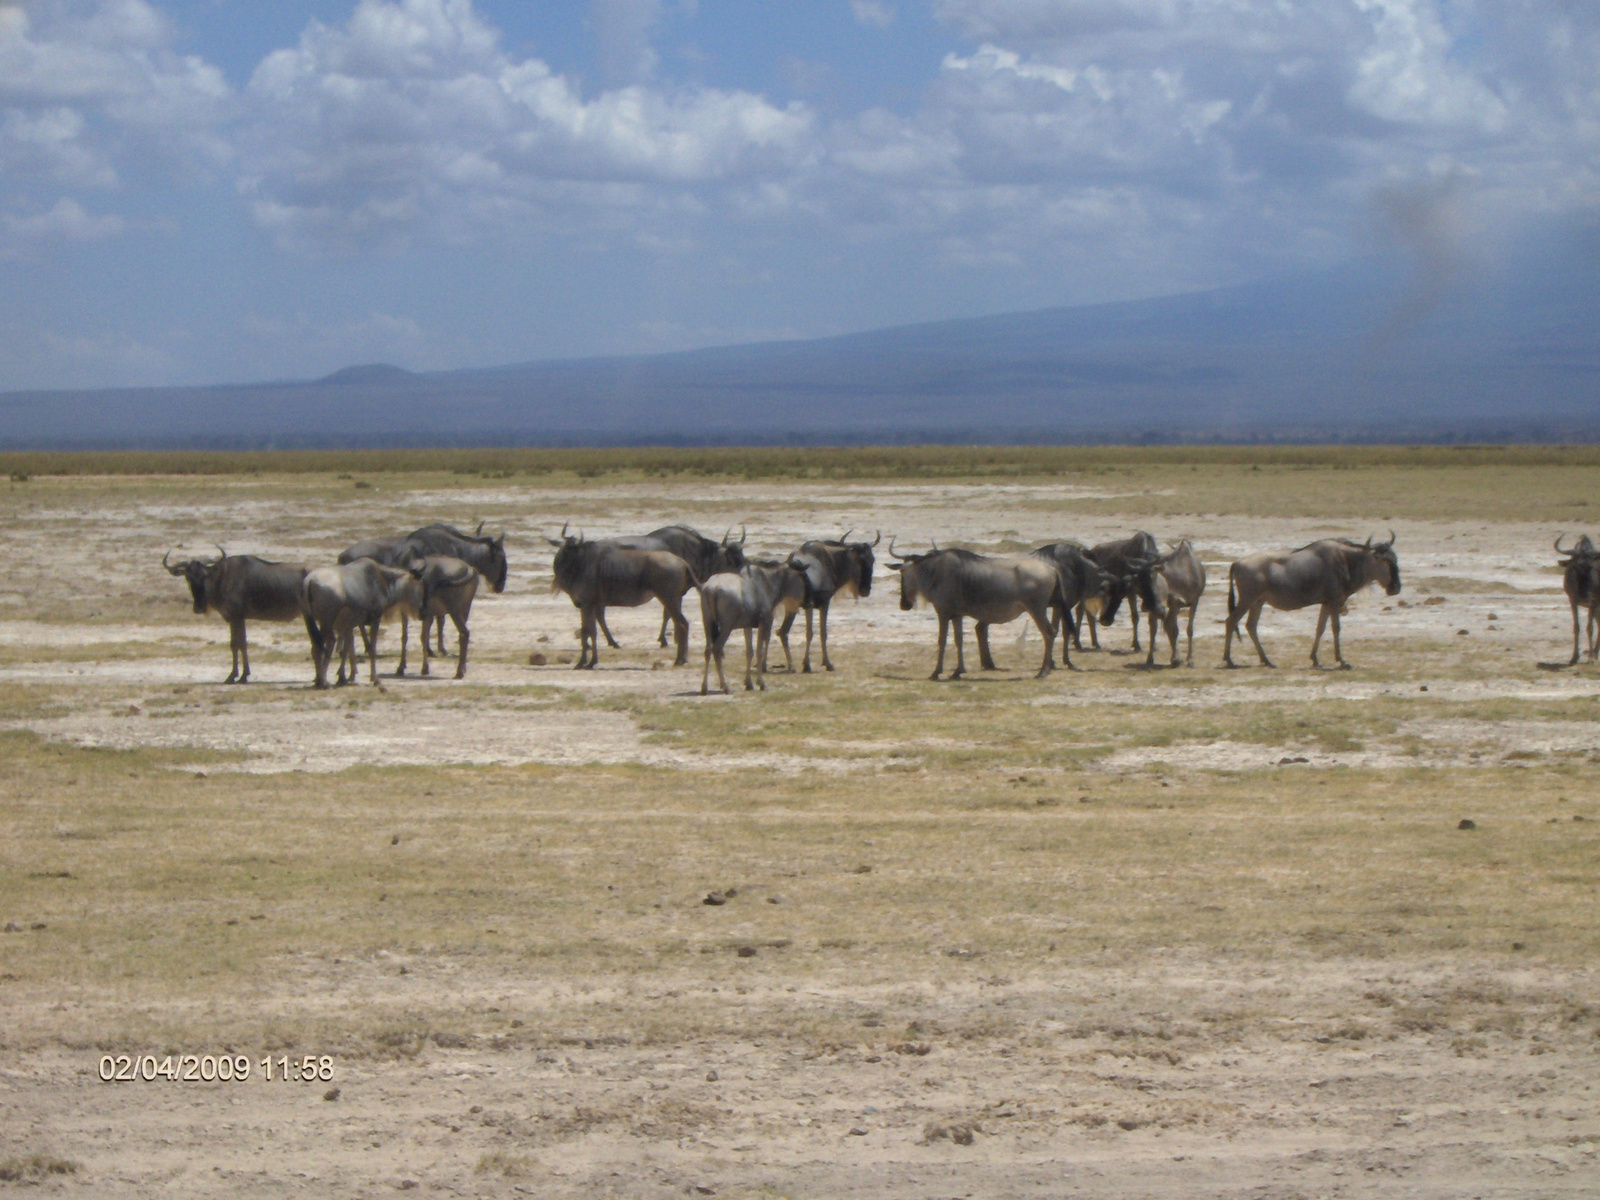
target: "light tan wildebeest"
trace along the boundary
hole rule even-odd
[[[406,673],[409,619],[415,617],[421,622],[423,658],[422,676],[429,677],[431,656],[428,635],[430,622],[438,620],[442,632],[442,622],[447,615],[456,627],[458,648],[456,680],[465,678],[470,635],[467,625],[480,574],[471,564],[450,556],[428,556],[423,559],[422,581],[426,610],[416,610],[400,605],[402,643],[397,675]]]
[[[350,666],[349,682],[353,682],[357,671],[354,649],[354,633],[361,632],[369,661],[370,681],[376,685],[376,629],[386,611],[403,604],[422,612],[426,607],[420,560],[408,569],[386,567],[367,557],[352,563],[315,568],[307,573],[301,587],[301,609],[311,643],[317,688],[327,688],[327,670],[335,650],[340,651],[339,683],[346,683],[345,664]]]
[[[1400,569],[1393,549],[1394,533],[1387,542],[1374,545],[1370,537],[1365,544],[1345,539],[1320,540],[1289,553],[1259,552],[1234,562],[1230,569],[1229,611],[1225,631],[1224,665],[1232,669],[1231,647],[1240,619],[1248,615],[1246,627],[1263,666],[1272,667],[1256,633],[1263,605],[1290,612],[1319,604],[1320,614],[1310,657],[1314,667],[1321,667],[1317,654],[1322,637],[1331,619],[1336,659],[1341,668],[1349,669],[1340,647],[1340,616],[1351,596],[1369,584],[1378,582],[1391,597],[1401,591]]]
[[[1187,647],[1184,662],[1193,667],[1193,640],[1197,606],[1206,586],[1205,567],[1195,554],[1191,543],[1186,539],[1177,544],[1169,553],[1160,557],[1141,573],[1139,588],[1146,607],[1150,643],[1146,665],[1152,665],[1157,646],[1157,624],[1164,625],[1170,646],[1172,668],[1181,665],[1178,650],[1179,614],[1187,609]]]
[[[901,610],[910,611],[920,597],[932,604],[939,618],[939,655],[931,680],[938,680],[942,675],[949,628],[954,623],[958,662],[951,680],[965,674],[962,619],[970,617],[975,621],[983,666],[993,669],[987,646],[987,626],[1006,623],[1024,614],[1031,616],[1045,643],[1044,661],[1035,677],[1044,678],[1053,668],[1054,631],[1050,610],[1053,604],[1065,605],[1061,576],[1055,565],[1031,555],[988,557],[963,549],[932,550],[920,555],[906,556],[895,553],[892,539],[888,554],[899,560],[888,565],[901,574]]]
[[[1590,660],[1595,661],[1600,650],[1600,641],[1597,637],[1597,625],[1600,621],[1600,551],[1585,533],[1570,549],[1564,551],[1560,545],[1561,535],[1555,539],[1555,549],[1563,558],[1559,564],[1563,569],[1563,586],[1571,607],[1573,628],[1573,652],[1568,665],[1577,665],[1580,661],[1580,608],[1587,610],[1587,652]]]
[[[734,630],[744,630],[746,650],[745,690],[765,689],[764,676],[776,610],[792,597],[796,607],[804,603],[807,589],[805,565],[793,558],[784,563],[748,561],[739,572],[718,572],[700,586],[700,600],[706,644],[701,694],[708,694],[709,673],[714,658],[721,689],[725,694],[729,691],[724,672],[725,645]]]
[[[559,548],[554,556],[552,591],[565,591],[581,614],[580,655],[575,669],[592,669],[598,662],[598,627],[606,606],[634,607],[659,599],[674,625],[677,649],[676,666],[687,663],[688,623],[681,608],[683,594],[700,583],[687,562],[669,552],[628,549],[603,541],[587,541],[582,535],[568,536],[564,525],[561,540],[546,539]]]

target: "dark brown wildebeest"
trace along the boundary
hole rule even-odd
[[[247,555],[230,556],[219,546],[217,560],[190,559],[174,565],[169,562],[170,552],[163,557],[163,565],[172,575],[184,577],[191,589],[194,613],[217,612],[229,625],[233,667],[224,683],[246,683],[250,675],[246,620],[291,621],[300,618],[300,587],[307,570],[303,566],[274,562]]]
[[[687,562],[668,552],[627,549],[602,540],[588,541],[582,535],[568,536],[564,525],[561,539],[546,539],[558,549],[554,557],[552,591],[565,591],[581,614],[580,655],[575,669],[593,668],[598,662],[598,624],[606,606],[637,607],[653,599],[661,601],[674,625],[677,648],[676,666],[687,663],[688,624],[681,607],[683,594],[700,583]]]
[[[412,560],[431,556],[456,558],[467,563],[487,582],[494,593],[503,593],[509,572],[503,535],[483,537],[481,521],[472,535],[448,525],[436,524],[418,529],[403,537],[357,542],[339,555],[338,563],[347,564],[365,557],[391,567],[406,568]],[[436,612],[437,634],[437,654],[447,654],[443,638],[444,612]],[[407,617],[402,614],[402,639],[408,636]],[[429,636],[426,626],[423,632],[424,641]]]
[[[1146,665],[1152,665],[1157,647],[1157,623],[1165,625],[1171,652],[1171,666],[1179,667],[1178,640],[1179,613],[1187,609],[1187,649],[1185,661],[1192,668],[1194,626],[1198,603],[1205,589],[1206,577],[1204,565],[1195,554],[1191,543],[1186,538],[1170,551],[1136,573],[1136,589],[1146,605],[1150,644]]]
[[[1559,563],[1563,570],[1563,587],[1571,606],[1573,629],[1573,652],[1568,665],[1577,665],[1580,661],[1580,608],[1587,610],[1587,652],[1590,660],[1595,661],[1600,650],[1600,640],[1597,636],[1597,624],[1600,620],[1600,551],[1587,534],[1582,534],[1571,549],[1563,550],[1560,544],[1562,535],[1555,539],[1555,548],[1558,554],[1564,556]]]
[[[952,680],[965,674],[962,618],[971,617],[978,623],[981,655],[989,662],[986,646],[987,625],[1006,623],[1025,613],[1033,619],[1045,643],[1044,661],[1036,676],[1043,679],[1053,668],[1053,629],[1050,614],[1052,604],[1065,604],[1060,573],[1053,564],[1031,555],[986,557],[964,549],[932,550],[921,555],[905,556],[895,553],[892,540],[888,553],[899,561],[888,565],[901,573],[900,609],[910,611],[920,597],[931,603],[939,617],[939,655],[931,680],[941,678],[949,628],[954,622],[958,662]]]
[[[470,637],[468,622],[480,575],[470,564],[452,556],[430,556],[424,558],[421,578],[427,607],[425,611],[409,610],[402,604],[400,608],[402,619],[402,645],[396,675],[404,675],[407,667],[407,618],[414,616],[421,620],[423,660],[422,676],[429,677],[431,656],[427,636],[430,621],[448,616],[454,624],[458,635],[457,669],[454,677],[459,680],[465,677]]]
[[[1151,533],[1140,531],[1128,538],[1099,543],[1085,552],[1113,577],[1097,620],[1090,620],[1088,625],[1091,635],[1091,649],[1099,650],[1097,625],[1111,626],[1124,599],[1128,602],[1133,629],[1132,648],[1136,651],[1140,649],[1138,594],[1131,590],[1131,580],[1140,562],[1159,556],[1159,547]],[[1085,606],[1080,604],[1077,611],[1078,623],[1074,637],[1075,647],[1082,651],[1081,632],[1087,612]]]
[[[1225,631],[1224,665],[1232,669],[1231,642],[1236,635],[1239,620],[1249,614],[1245,625],[1263,666],[1272,667],[1256,634],[1259,617],[1265,603],[1286,612],[1320,604],[1319,619],[1311,653],[1313,667],[1321,667],[1316,654],[1325,630],[1331,619],[1336,659],[1341,668],[1349,669],[1340,647],[1340,616],[1350,597],[1371,583],[1379,583],[1391,597],[1401,591],[1401,580],[1392,531],[1389,541],[1374,545],[1370,537],[1365,544],[1345,539],[1321,540],[1289,553],[1260,552],[1234,562],[1230,569],[1229,611]]]
[[[872,594],[873,549],[884,538],[881,532],[869,542],[852,542],[849,537],[855,530],[847,530],[842,538],[807,542],[788,557],[806,573],[806,589],[811,597],[800,604],[806,615],[806,649],[800,660],[801,675],[811,671],[811,613],[817,612],[822,636],[822,670],[833,671],[833,663],[828,657],[828,609],[836,595],[868,596]],[[794,671],[794,658],[789,652],[789,632],[799,611],[791,607],[778,628],[778,640],[783,643],[783,661]]]
[[[749,562],[739,571],[718,573],[700,586],[701,609],[706,643],[701,695],[707,694],[710,667],[714,658],[722,692],[729,692],[724,672],[725,644],[735,629],[744,630],[746,649],[745,690],[758,686],[765,691],[764,675],[776,609],[789,598],[803,605],[807,590],[805,568],[792,558],[787,562]],[[752,650],[752,632],[756,643]],[[756,673],[752,684],[752,667]]]
[[[604,539],[608,543],[627,549],[661,551],[674,554],[689,564],[696,578],[703,580],[722,572],[738,572],[745,564],[744,546],[746,538],[743,528],[738,543],[731,542],[731,527],[720,543],[704,536],[689,526],[678,524],[664,527],[643,535],[617,537]],[[669,615],[664,608],[658,639],[660,647],[668,646],[667,634]],[[599,629],[612,649],[619,646],[607,627],[602,613],[599,618]]]
[[[1054,565],[1062,577],[1062,605],[1052,605],[1052,626],[1060,632],[1063,648],[1063,665],[1071,668],[1070,643],[1078,631],[1073,615],[1075,609],[1084,612],[1086,619],[1093,622],[1107,602],[1116,579],[1093,559],[1082,545],[1071,541],[1050,543],[1031,551],[1032,555]],[[980,647],[986,644],[986,629],[981,636]],[[992,670],[992,663],[986,661],[982,664]]]
[[[357,671],[354,650],[354,632],[361,632],[369,662],[370,681],[376,685],[376,628],[387,610],[403,604],[421,612],[427,609],[420,561],[408,569],[391,568],[365,557],[349,564],[320,567],[307,572],[301,586],[301,610],[311,643],[317,688],[328,688],[327,670],[335,648],[340,652],[339,684],[346,682],[345,665],[350,664],[349,682],[354,682]]]

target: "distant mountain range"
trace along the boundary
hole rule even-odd
[[[319,380],[216,386],[0,394],[0,448],[214,448],[519,445],[1047,442],[1600,440],[1600,236],[1517,256],[1515,268],[1475,278],[1444,297],[1420,293],[1373,264],[1182,296],[956,320],[811,340],[753,344],[657,355],[546,361],[483,369],[417,373],[386,365],[353,366]]]

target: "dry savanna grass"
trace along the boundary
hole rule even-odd
[[[0,743],[6,762],[0,848],[0,1179],[118,1194],[357,1194],[412,1185],[485,1195],[1215,1195],[1590,1195],[1596,1188],[1600,845],[1600,675],[1539,669],[1571,651],[1549,540],[1581,526],[1594,465],[1584,451],[1156,450],[838,452],[855,467],[809,483],[760,453],[642,452],[536,460],[553,452],[461,452],[442,466],[411,458],[160,461],[160,477],[120,460],[24,461],[1,497],[0,542],[18,569],[0,597]],[[934,685],[932,616],[899,612],[894,577],[832,615],[833,673],[771,674],[765,695],[700,700],[698,619],[688,672],[653,644],[657,609],[612,616],[623,645],[591,673],[571,672],[573,610],[548,594],[548,533],[569,518],[594,535],[683,519],[773,548],[851,526],[992,549],[1133,527],[1193,538],[1213,565],[1249,548],[1397,527],[1406,592],[1359,597],[1345,623],[1349,673],[1308,670],[1309,614],[1263,622],[1280,670],[1219,671],[1222,570],[1214,565],[1192,670],[1140,670],[1122,623],[1071,672],[1037,682],[1038,633],[996,630],[997,672]],[[350,539],[442,519],[507,528],[513,571],[505,596],[479,598],[469,679],[310,693],[303,631],[253,626],[254,685],[225,688],[226,635],[158,565],[177,542],[326,562]],[[99,1083],[100,1057],[218,1053],[333,1056],[337,1085]]]

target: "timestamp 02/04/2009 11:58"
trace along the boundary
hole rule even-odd
[[[265,1056],[254,1064],[249,1056],[232,1054],[212,1055],[179,1054],[158,1056],[148,1054],[140,1056],[105,1054],[99,1059],[98,1074],[103,1082],[244,1082],[254,1075],[267,1081],[306,1082],[328,1082],[334,1079],[334,1059],[330,1056]]]

